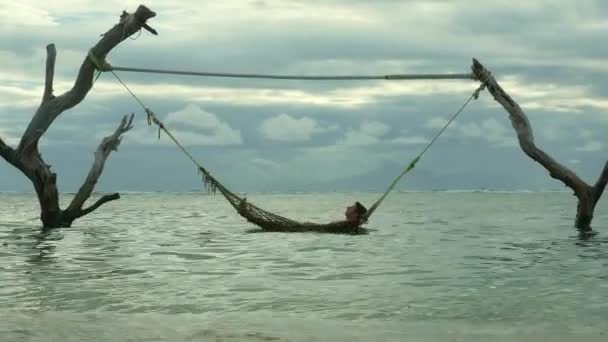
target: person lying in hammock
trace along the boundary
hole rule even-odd
[[[331,222],[331,223],[324,225],[323,230],[327,232],[334,233],[358,233],[359,229],[361,225],[367,222],[367,219],[363,216],[367,212],[367,208],[357,201],[352,205],[347,207],[345,213],[345,220]]]
[[[367,220],[364,216],[367,212],[367,208],[357,201],[352,205],[347,207],[344,214],[345,216],[345,220],[336,221],[326,224],[311,224],[310,229],[308,230],[318,231],[322,231],[330,233],[345,233],[354,234],[358,233],[361,225],[367,222]]]
[[[348,222],[354,225],[360,225],[366,221],[362,216],[367,212],[367,208],[357,201],[356,203],[351,206],[347,207],[345,212],[346,222]]]
[[[257,225],[263,229],[269,231],[298,232],[311,231],[331,233],[339,233],[354,234],[359,233],[360,225],[368,221],[364,216],[367,210],[360,202],[356,202],[352,205],[346,208],[345,215],[345,220],[336,221],[324,224],[323,223],[301,222],[291,220],[263,211],[247,202],[246,197],[240,201],[237,209],[240,215],[247,219],[247,221]]]

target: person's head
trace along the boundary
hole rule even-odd
[[[367,209],[361,203],[357,201],[356,203],[351,206],[347,207],[346,212],[345,211],[346,220],[350,222],[355,222],[359,223],[364,222],[366,221],[362,219],[362,217],[367,211]]]

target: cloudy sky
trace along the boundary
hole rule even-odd
[[[468,73],[473,56],[481,61],[529,115],[538,145],[590,182],[594,182],[608,156],[608,44],[608,2],[597,0],[478,1],[334,0],[239,0],[205,1],[143,1],[158,14],[149,23],[160,32],[156,37],[145,31],[114,49],[108,59],[114,65],[226,72],[328,74]],[[120,76],[208,169],[236,191],[352,191],[383,190],[478,85],[470,80],[427,81],[321,82],[197,78],[120,72]],[[141,1],[119,0],[92,1],[86,0],[0,0],[0,138],[15,145],[38,105],[43,89],[46,44],[53,42],[57,47],[55,94],[68,90],[88,49],[116,22],[122,10],[133,11]],[[60,116],[43,138],[41,152],[56,171],[62,191],[74,191],[86,175],[100,138],[112,132],[124,114],[135,112],[135,128],[126,135],[118,152],[111,155],[99,184],[99,191],[177,191],[202,189],[195,168],[165,136],[158,140],[154,129],[147,126],[142,110],[109,73],[102,76],[83,103]],[[521,153],[506,113],[485,91],[440,138],[411,175],[404,179],[399,189],[564,189],[562,184],[549,178],[545,170]],[[4,161],[0,161],[0,191],[31,191],[31,185]]]

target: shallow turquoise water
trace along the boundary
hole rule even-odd
[[[608,208],[605,200],[599,204],[594,224],[600,234],[589,240],[580,240],[572,226],[576,200],[568,193],[397,193],[390,196],[367,225],[371,232],[362,236],[325,235],[321,234],[250,233],[251,227],[219,197],[192,193],[188,194],[123,194],[123,198],[76,222],[73,228],[58,230],[41,240],[38,232],[37,205],[32,195],[0,194],[0,258],[0,341],[176,341],[199,340],[380,341],[529,340],[548,339],[568,341],[576,339],[603,341],[608,330]],[[250,201],[296,219],[324,222],[340,218],[345,206],[357,199],[369,205],[377,196],[373,194],[248,195]]]

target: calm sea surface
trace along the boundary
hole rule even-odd
[[[0,194],[0,341],[540,341],[608,341],[608,199],[599,204],[594,222],[598,235],[586,241],[579,239],[572,226],[576,199],[569,193],[396,193],[389,196],[367,225],[371,233],[361,236],[285,233],[252,233],[249,225],[219,196],[191,193],[187,194],[128,194],[75,223],[73,228],[58,230],[42,239],[38,233],[37,204],[31,194]],[[357,199],[368,205],[376,198],[375,194],[277,194],[248,196],[249,200],[263,207],[296,219],[324,222],[342,218],[344,207]]]

